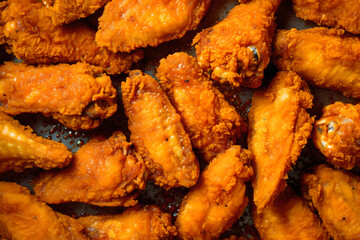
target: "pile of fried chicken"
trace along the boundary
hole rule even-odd
[[[314,104],[313,87],[335,91],[355,100],[360,98],[360,17],[360,2],[356,0],[290,0],[296,17],[313,22],[320,26],[301,30],[276,28],[275,19],[281,0],[240,0],[224,19],[207,28],[199,29],[199,25],[212,4],[212,0],[124,0],[6,0],[0,2],[0,43],[17,61],[5,61],[0,67],[0,173],[20,174],[31,167],[43,169],[31,182],[31,189],[0,178],[0,238],[17,240],[40,239],[225,239],[222,235],[242,216],[246,207],[250,206],[253,221],[261,239],[360,239],[360,178],[354,170],[360,166],[360,104],[337,102],[324,107],[322,117],[310,114]],[[108,118],[117,116],[118,107],[124,108],[130,136],[116,130],[108,137],[98,134],[73,154],[65,144],[36,135],[31,127],[23,125],[14,117],[24,113],[37,113],[54,119],[70,129],[77,131],[96,129]],[[181,38],[190,30],[198,31],[192,42],[196,56],[176,50],[158,62],[154,77],[133,66],[144,57],[144,48],[156,47],[165,42]],[[143,204],[138,198],[149,182],[167,191],[177,188],[188,188],[175,217],[155,205]],[[295,191],[287,181],[289,172],[296,164],[309,139],[327,161],[300,172],[301,191]],[[62,214],[53,207],[69,201],[103,207],[124,207],[122,213],[79,216]],[[234,89],[251,88],[253,92],[250,110],[245,114],[230,104],[218,86]],[[270,62],[278,69],[275,75],[266,84],[266,70]],[[112,84],[118,73],[127,76],[118,89]],[[239,233],[227,239],[256,239]],[[240,136],[246,136],[247,143],[239,144]]]

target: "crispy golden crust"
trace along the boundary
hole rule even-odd
[[[32,133],[32,129],[29,127],[25,127],[15,120],[0,111],[0,173],[13,170],[13,171],[20,172],[27,168],[38,167],[46,169],[57,168],[61,168],[67,166],[71,161],[72,157],[72,153],[68,150],[64,144],[49,140],[39,137]]]
[[[155,79],[138,70],[130,72],[130,76],[126,81],[121,83],[122,96],[126,115],[129,117],[129,129],[131,132],[131,140],[136,148],[143,158],[152,178],[155,183],[168,189],[174,187],[184,186],[189,187],[195,185],[199,175],[199,167],[198,162],[192,150],[190,139],[184,129],[180,117]]]
[[[338,30],[318,27],[313,29],[299,30],[294,29],[288,30],[279,30],[274,41],[274,55],[273,59],[278,68],[284,70],[289,70],[297,72],[302,78],[312,85],[340,92],[347,96],[358,98],[360,97],[360,40],[356,37],[345,35],[343,30]]]
[[[357,165],[360,165],[360,145],[359,141],[360,137],[360,105],[347,104],[340,102],[334,102],[336,103],[326,106],[323,110],[323,115],[319,120],[315,122],[313,138],[315,145],[327,158],[327,162],[339,168],[351,169]]]
[[[51,17],[52,23],[57,26],[58,25],[66,24],[78,19],[86,17],[94,13],[98,9],[106,5],[110,0],[52,0],[42,0],[42,1],[46,7],[46,14]]]
[[[122,214],[114,215],[105,215],[82,217],[78,219],[78,222],[85,227],[84,233],[92,239],[115,239],[119,240],[138,239],[161,240],[170,239],[177,234],[176,228],[171,223],[171,216],[167,213],[162,212],[159,207],[152,205],[141,207],[138,205],[124,211]]]
[[[223,152],[232,145],[236,138],[235,133],[239,135],[242,122],[240,115],[235,110],[224,98],[224,97],[212,84],[208,76],[200,67],[196,62],[196,59],[183,52],[168,56],[166,59],[162,59],[157,70],[157,77],[160,81],[160,85],[167,95],[175,108],[180,115],[185,128],[191,139],[193,146],[199,149],[206,161],[210,162],[218,153]]]
[[[358,13],[360,12],[360,2],[357,0],[333,0],[329,1],[325,0],[292,0],[294,10],[297,16],[305,20],[311,20],[319,25],[332,26],[330,27],[342,28],[352,33],[356,34],[360,34],[360,17]]]
[[[315,207],[322,221],[324,226],[330,235],[335,240],[346,239],[360,239],[360,178],[357,176],[349,172],[338,170],[334,170],[324,165],[319,165],[313,171],[313,173],[305,174],[302,179],[302,189],[304,198],[308,200],[312,207]]]
[[[52,63],[65,63],[86,62],[93,65],[100,66],[109,74],[115,74],[128,71],[133,63],[142,58],[142,52],[141,50],[128,54],[114,53],[104,48],[97,46],[95,42],[95,31],[82,22],[77,22],[72,24],[61,26],[54,26],[51,21],[50,17],[46,16],[45,12],[46,8],[42,3],[37,0],[9,0],[3,4],[1,14],[0,25],[4,33],[6,42],[9,46],[10,51],[18,58],[33,64],[43,63],[47,64]]]
[[[103,119],[111,116],[117,111],[116,96],[116,90],[112,85],[110,77],[101,73],[101,68],[96,67],[83,63],[79,63],[72,65],[65,64],[36,67],[19,63],[7,62],[0,67],[0,103],[4,104],[0,106],[0,110],[12,115],[28,112],[34,113],[39,112],[45,115],[54,117],[68,127],[75,130],[81,129],[97,128]]]
[[[217,157],[213,159],[201,175],[197,184],[184,198],[181,204],[175,225],[177,227],[180,239],[213,239],[219,237],[221,233],[231,227],[234,222],[242,215],[243,211],[249,201],[245,195],[246,186],[244,182],[249,181],[253,174],[253,171],[250,165],[252,158],[251,152],[243,149],[239,146],[234,145],[222,153],[220,153]]]
[[[142,159],[131,147],[131,143],[126,142],[126,138],[121,132],[116,132],[108,139],[93,139],[74,154],[74,159],[70,167],[59,171],[53,171],[44,173],[37,178],[34,182],[34,188],[35,194],[39,196],[41,200],[53,204],[72,201],[83,202],[95,205],[106,206],[132,206],[137,203],[136,198],[140,190],[145,188],[147,177],[146,169]]]
[[[323,228],[318,218],[309,208],[301,198],[293,193],[291,189],[288,186],[275,200],[272,204],[265,208],[263,212],[259,214],[254,208],[252,212],[255,225],[260,235],[262,240],[276,240],[280,239],[297,240],[328,240],[329,238],[328,234]]]
[[[239,5],[233,8],[225,19],[214,26],[204,30],[195,37],[193,42],[196,46],[197,60],[201,67],[212,70],[212,79],[222,82],[228,81],[235,86],[240,85],[255,88],[260,86],[263,78],[263,72],[270,60],[272,36],[275,28],[274,17],[275,12],[281,0],[253,0],[248,3]]]
[[[312,107],[312,101],[313,97],[310,92],[306,83],[299,78],[294,72],[282,72],[278,72],[268,88],[256,91],[253,96],[252,101],[252,106],[249,113],[249,123],[248,146],[254,156],[253,166],[255,175],[252,181],[252,185],[254,190],[254,202],[257,208],[257,212],[261,213],[266,206],[269,205],[286,186],[285,180],[288,172],[296,161],[311,134],[313,120],[305,110]]]
[[[151,46],[156,46],[163,42],[183,37],[187,31],[195,29],[209,8],[211,0],[183,0],[179,1],[157,0],[144,0],[140,1],[134,0],[114,0],[105,6],[103,15],[99,19],[99,29],[96,35],[96,41],[100,46],[104,46],[114,52],[129,52],[137,48]]]
[[[31,195],[28,189],[14,183],[0,182],[0,236],[6,239],[29,240],[27,239],[48,240],[73,240],[88,239],[81,232],[84,228],[73,219],[69,217],[55,212],[43,202],[39,201],[37,197]]]

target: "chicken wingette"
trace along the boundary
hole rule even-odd
[[[110,77],[102,73],[101,68],[92,66],[85,63],[79,63],[72,65],[64,64],[45,66],[33,66],[21,63],[6,62],[5,64],[0,66],[0,104],[1,102],[0,110],[12,115],[17,115],[21,113],[41,113],[46,116],[50,116],[59,121],[68,127],[75,130],[82,129],[90,129],[98,127],[103,119],[107,118],[113,115],[117,111],[116,97],[117,91],[112,85]]]
[[[340,92],[349,97],[360,98],[360,40],[358,37],[346,35],[343,30],[338,30],[319,27],[310,29],[300,30],[293,29],[289,30],[279,30],[274,41],[274,53],[273,60],[275,64],[279,69],[293,71],[299,74],[302,78],[310,84],[315,86]]]
[[[61,168],[69,165],[72,159],[72,154],[64,144],[42,138],[34,134],[29,126],[23,126],[17,121],[4,113],[0,112],[0,173],[12,170],[16,172],[20,172],[27,168],[39,167],[44,169]]]
[[[204,159],[209,162],[220,153],[223,152],[233,144],[240,135],[241,128],[246,128],[246,124],[242,120],[240,116],[232,106],[227,102],[222,94],[215,88],[207,75],[196,62],[195,58],[183,52],[170,55],[165,59],[161,60],[156,75],[160,82],[161,87],[165,91],[171,102],[181,117],[183,124],[191,139],[194,148],[199,149]]]
[[[306,111],[307,108],[311,108],[313,98],[307,85],[299,76],[292,72],[280,71],[272,80],[268,88],[256,90],[252,98],[252,105],[248,114],[249,120],[248,145],[249,149],[254,155],[253,167],[254,171],[254,176],[252,183],[254,194],[254,201],[258,214],[276,198],[279,193],[285,189],[287,174],[293,165],[297,160],[311,133],[314,120]]]
[[[69,167],[56,171],[50,171],[40,174],[33,182],[35,194],[42,200],[51,204],[56,204],[66,202],[82,202],[95,205],[104,206],[133,206],[138,202],[135,199],[141,190],[145,188],[147,177],[147,170],[141,157],[134,150],[130,142],[126,142],[126,137],[120,132],[115,132],[111,137],[107,139],[100,137],[93,138],[76,152],[72,163]]]
[[[183,186],[188,188],[194,186],[199,176],[199,164],[193,152],[190,139],[184,128],[179,115],[174,108],[156,80],[147,74],[143,74],[140,70],[133,70],[130,74],[126,81],[121,83],[122,96],[125,112],[129,119],[128,123],[131,134],[130,138],[137,150],[144,160],[147,168],[149,169],[150,177],[157,184],[167,189]]]

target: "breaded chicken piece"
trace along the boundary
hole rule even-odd
[[[331,237],[335,240],[347,240],[360,239],[360,177],[357,176],[349,172],[338,170],[334,170],[324,165],[318,165],[313,171],[313,173],[305,174],[302,179],[303,196],[309,201],[312,207],[315,207],[326,229]]]
[[[264,75],[263,72],[270,60],[271,48],[271,43],[275,27],[274,19],[274,15],[281,0],[252,0],[245,4],[241,4],[233,8],[225,19],[214,26],[204,30],[195,37],[193,42],[196,46],[197,61],[201,67],[207,70],[212,70],[212,78],[217,81],[224,82],[229,82],[235,86],[244,86],[254,88],[260,87]]]
[[[131,132],[131,141],[143,158],[152,178],[156,184],[167,189],[180,186],[191,187],[196,183],[199,176],[199,164],[193,152],[190,139],[186,132],[179,116],[167,97],[156,80],[147,74],[143,74],[140,70],[130,71],[130,76],[126,81],[121,83],[122,96],[125,112],[128,118],[129,129]]]
[[[74,154],[74,158],[72,163],[69,167],[59,171],[51,171],[43,173],[33,182],[35,194],[39,196],[41,200],[51,204],[55,204],[72,201],[81,202],[102,206],[133,206],[138,202],[135,199],[141,190],[145,188],[147,177],[147,172],[142,158],[133,149],[130,143],[126,142],[126,137],[120,132],[115,132],[109,139],[99,138],[93,138],[77,152]]]
[[[359,143],[360,135],[360,105],[347,104],[340,102],[334,102],[336,103],[326,106],[323,110],[323,114],[319,120],[315,122],[313,138],[315,145],[327,158],[327,162],[338,168],[351,169],[356,166],[360,166],[360,141]]]
[[[15,183],[0,182],[0,238],[5,239],[27,240],[31,239],[42,240],[76,240],[89,239],[81,233],[84,228],[73,219],[67,216],[55,212],[43,202],[42,202],[35,196],[31,195],[28,189]]]
[[[107,118],[113,115],[117,111],[116,97],[117,91],[112,85],[110,77],[102,73],[101,68],[92,66],[84,63],[79,63],[72,65],[65,64],[46,66],[40,66],[36,67],[20,63],[7,62],[0,67],[0,104],[1,102],[0,110],[12,115],[16,115],[22,113],[41,113],[46,116],[50,116],[60,121],[66,126],[75,130],[82,129],[89,129],[98,127],[103,119]]]
[[[175,1],[163,0],[144,0],[140,1],[134,0],[113,0],[105,6],[103,15],[99,19],[99,29],[96,35],[96,41],[99,46],[106,47],[114,52],[129,52],[137,48],[151,46],[155,47],[161,43],[183,37],[187,31],[195,29],[209,8],[212,0],[179,0]]]
[[[299,78],[295,73],[283,71],[277,74],[267,88],[258,90],[253,94],[252,103],[248,116],[249,120],[248,146],[254,157],[253,165],[254,175],[252,182],[254,193],[254,201],[258,213],[261,213],[266,206],[270,205],[280,192],[284,190],[286,185],[285,181],[288,172],[296,161],[311,134],[313,120],[306,111],[307,108],[311,108],[313,98],[306,83]]]
[[[338,30],[319,27],[311,29],[299,30],[294,29],[288,30],[279,30],[274,41],[274,62],[279,69],[295,71],[305,80],[310,84],[315,86],[341,92],[348,97],[360,98],[360,39],[353,36],[345,35],[343,30]]]
[[[94,13],[98,9],[106,5],[106,4],[112,0],[51,0],[41,0],[46,7],[46,14],[51,17],[53,25],[59,25],[66,24],[78,19],[86,17]]]
[[[20,172],[27,168],[39,167],[44,169],[59,168],[65,167],[71,162],[72,154],[64,144],[49,140],[39,137],[32,133],[34,131],[28,126],[23,126],[17,121],[4,113],[0,112],[0,173],[8,171],[13,171]]]
[[[360,34],[360,2],[357,0],[298,0],[292,0],[293,5],[293,9],[298,17],[303,19],[312,21],[320,25],[330,26],[331,27],[342,28],[352,33],[356,34]]]
[[[175,225],[177,227],[180,239],[214,239],[220,236],[220,234],[230,228],[235,221],[241,216],[248,202],[245,192],[246,188],[245,182],[250,180],[253,174],[251,166],[252,155],[250,151],[243,149],[239,146],[234,145],[214,158],[202,173],[197,184],[184,198],[181,204]]]
[[[78,219],[78,222],[85,227],[84,233],[94,240],[106,239],[129,240],[127,239],[140,240],[147,239],[151,240],[164,239],[170,239],[177,234],[176,228],[171,223],[171,216],[167,213],[163,213],[160,208],[154,205],[145,206],[141,208],[138,204],[137,206],[125,210],[122,214],[114,215],[103,215],[82,217]]]
[[[77,22],[72,24],[61,26],[54,26],[50,17],[46,16],[46,7],[38,0],[8,0],[0,4],[0,33],[0,37],[3,34],[10,51],[18,58],[32,64],[66,63],[85,62],[97,66],[101,66],[108,74],[116,74],[128,71],[133,63],[142,58],[142,52],[141,50],[128,54],[114,53],[104,48],[97,46],[95,42],[95,31],[88,26],[83,22]]]
[[[262,213],[258,213],[254,208],[252,212],[254,223],[260,235],[262,240],[277,240],[281,239],[292,240],[329,240],[329,237],[327,233],[323,228],[318,217],[314,214],[300,197],[294,194],[290,187],[287,187],[275,200],[272,204],[265,208]]]
[[[223,152],[231,146],[236,140],[236,133],[240,138],[240,127],[246,125],[234,108],[225,100],[223,95],[215,88],[207,75],[196,62],[195,58],[183,52],[179,52],[169,56],[165,59],[162,59],[158,68],[156,77],[160,80],[160,84],[162,88],[166,93],[174,107],[180,115],[185,128],[191,139],[194,148],[198,148],[206,161],[210,162],[219,153]]]

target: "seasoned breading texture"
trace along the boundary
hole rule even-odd
[[[121,83],[122,97],[126,114],[129,119],[128,123],[131,134],[131,141],[143,158],[152,178],[156,184],[168,189],[175,187],[185,186],[189,188],[196,184],[199,174],[199,164],[192,150],[190,139],[186,132],[179,116],[167,97],[156,80],[147,74],[143,74],[140,70],[130,71],[130,76],[126,81]]]
[[[15,183],[0,182],[0,238],[5,239],[27,240],[31,239],[44,240],[72,240],[89,239],[81,233],[84,228],[73,219],[67,216],[55,212],[43,202],[39,201],[37,197],[30,194],[28,189]]]
[[[46,16],[46,7],[38,0],[9,0],[0,5],[0,31],[5,35],[5,41],[9,46],[9,50],[18,58],[32,64],[36,64],[43,63],[47,64],[52,63],[66,63],[85,62],[93,65],[100,66],[109,74],[115,74],[128,71],[133,63],[142,58],[142,52],[141,50],[128,54],[114,53],[104,48],[97,46],[95,42],[95,31],[88,26],[83,22],[76,22],[72,24],[61,26],[54,26],[50,17]]]
[[[286,186],[285,180],[288,172],[296,161],[311,134],[313,120],[306,111],[307,108],[311,108],[313,97],[310,92],[306,83],[299,78],[295,73],[282,71],[277,73],[270,85],[265,89],[257,90],[254,94],[252,100],[252,106],[248,115],[249,120],[248,146],[254,156],[253,166],[254,170],[254,177],[252,180],[252,184],[254,191],[254,202],[257,208],[257,212],[261,213],[265,207],[269,205]]]
[[[177,232],[175,227],[171,223],[171,216],[167,213],[163,213],[160,208],[154,205],[145,206],[141,208],[138,204],[137,206],[125,210],[122,214],[114,215],[103,215],[82,217],[78,219],[78,222],[85,227],[84,233],[92,239],[110,239],[125,240],[132,239],[137,240],[150,239],[148,240],[172,239],[172,236],[175,236]]]
[[[269,63],[271,51],[271,43],[275,27],[274,18],[274,14],[281,0],[252,0],[245,4],[241,4],[233,8],[225,19],[214,26],[204,30],[194,38],[193,43],[196,44],[196,50],[197,60],[201,67],[208,70],[212,70],[212,78],[217,81],[224,82],[229,82],[235,86],[244,86],[254,88],[260,87],[264,75],[263,72]]]
[[[274,62],[279,69],[295,71],[305,80],[312,85],[340,92],[349,97],[360,98],[360,41],[357,37],[345,35],[343,30],[338,30],[318,27],[313,29],[299,30],[294,29],[288,30],[279,30],[274,41]]]
[[[294,194],[290,187],[287,187],[275,200],[272,204],[265,208],[263,212],[259,214],[254,208],[252,214],[254,221],[254,223],[260,235],[262,240],[276,240],[280,239],[295,240],[329,240],[329,237],[327,233],[323,228],[318,217],[314,214],[300,197]]]
[[[0,67],[0,103],[4,104],[0,106],[0,110],[12,115],[16,115],[22,113],[41,113],[47,116],[51,116],[61,122],[68,127],[75,130],[80,129],[88,129],[98,127],[104,118],[112,116],[117,111],[116,96],[116,90],[112,85],[110,77],[102,73],[101,68],[96,67],[83,63],[79,63],[72,65],[65,64],[46,66],[40,66],[36,67],[19,63],[7,62]]]
[[[39,137],[32,133],[34,131],[28,126],[26,127],[21,125],[20,123],[4,113],[0,112],[0,173],[8,171],[13,171],[20,172],[27,168],[39,167],[44,169],[59,168],[65,167],[71,162],[72,154],[64,144],[49,140]]]
[[[355,34],[360,34],[360,18],[359,14],[360,10],[360,2],[357,0],[330,0],[332,1],[324,0],[292,0],[293,5],[293,9],[297,16],[305,20],[309,20],[321,25],[345,29],[345,30]]]
[[[357,176],[349,172],[340,170],[334,170],[324,165],[318,165],[313,171],[313,173],[305,174],[302,179],[302,187],[303,195],[310,203],[312,207],[315,207],[326,229],[331,237],[335,240],[347,240],[360,239],[360,178]]]
[[[94,13],[98,9],[106,5],[110,0],[52,0],[41,0],[46,7],[46,14],[51,17],[53,25],[59,25],[66,24],[78,19],[86,17]]]
[[[39,196],[41,200],[51,204],[73,201],[87,203],[102,206],[132,206],[137,203],[136,198],[140,190],[145,188],[147,177],[147,172],[142,159],[131,147],[131,143],[126,142],[126,137],[120,132],[115,132],[109,139],[97,138],[92,139],[77,152],[74,155],[73,163],[68,168],[58,171],[51,171],[43,173],[33,182],[35,194]]]
[[[163,0],[113,0],[105,6],[103,15],[99,19],[99,29],[96,35],[96,41],[99,46],[106,47],[114,52],[129,52],[137,48],[151,46],[156,46],[163,42],[183,37],[187,31],[195,29],[209,8],[211,0],[180,0],[175,1]]]
[[[206,161],[210,162],[219,153],[223,152],[231,146],[236,140],[236,133],[240,138],[240,127],[246,125],[234,108],[225,100],[223,95],[215,88],[207,75],[196,62],[196,59],[183,52],[170,55],[165,59],[161,60],[156,75],[160,82],[161,87],[166,93],[174,107],[180,115],[185,128],[191,139],[194,148],[198,148]]]
[[[334,102],[336,103],[326,106],[323,110],[323,114],[319,120],[315,122],[313,138],[315,145],[327,158],[327,162],[338,168],[351,169],[356,166],[360,166],[360,141],[359,143],[360,135],[360,105],[347,104],[340,102]]]
[[[231,227],[234,222],[241,216],[248,202],[245,192],[246,188],[245,182],[249,180],[253,176],[253,171],[250,165],[252,158],[251,152],[243,149],[239,146],[234,145],[214,158],[202,173],[197,184],[184,198],[181,204],[175,224],[178,230],[180,239],[214,239],[220,236],[221,233]]]

